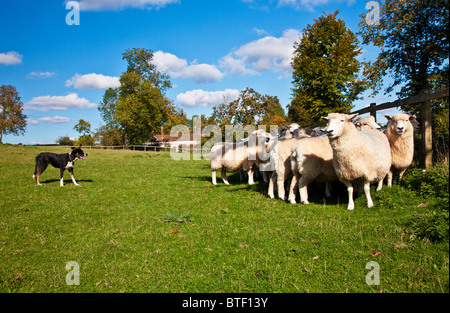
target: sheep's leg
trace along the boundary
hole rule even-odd
[[[290,186],[289,189],[289,195],[288,199],[290,203],[295,204],[296,202],[296,189],[298,185],[298,182],[299,176],[298,172],[295,172],[291,180]]]
[[[265,171],[262,172],[263,177],[263,181],[266,183],[268,183],[268,181],[267,172]]]
[[[274,187],[276,176],[275,170],[271,176],[269,180],[268,195],[269,197],[273,199],[275,197],[274,194]]]
[[[372,208],[374,206],[371,198],[370,191],[370,182],[365,182],[364,185],[364,190],[367,200],[367,202],[368,208]]]
[[[387,175],[387,185],[388,187],[392,187],[393,174],[394,173],[390,170]]]
[[[212,183],[213,185],[217,185],[217,181],[216,176],[217,171],[216,170],[212,170]]]
[[[304,178],[302,175],[298,183],[300,196],[301,203],[305,204],[309,204],[308,199],[307,182]]]
[[[382,190],[383,184],[383,179],[381,179],[378,183],[378,185],[376,191],[378,191]]]
[[[253,185],[254,184],[254,180],[253,175],[254,177],[253,168],[251,168],[247,171],[248,177],[248,183],[249,185]]]
[[[347,209],[350,210],[354,210],[353,192],[353,186],[351,181],[343,180],[340,181],[347,187],[348,195],[348,205]]]
[[[331,197],[331,183],[328,181],[326,181],[325,184],[326,184],[325,189],[325,195],[327,198]]]
[[[401,181],[403,176],[406,171],[406,169],[402,170],[399,174],[399,183]]]
[[[278,198],[283,199],[281,200],[286,200],[284,185],[284,177],[280,176],[282,175],[277,175],[277,182],[278,194]]]
[[[223,168],[222,167],[221,172],[223,182],[227,185],[229,185],[229,182],[226,174],[226,170],[227,169]]]

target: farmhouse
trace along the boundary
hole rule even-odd
[[[184,145],[193,146],[199,143],[195,140],[194,134],[180,134],[180,133],[175,136],[168,135],[164,135],[164,127],[165,126],[161,125],[161,135],[156,135],[154,131],[152,131],[152,135],[150,140],[143,145],[158,145],[161,147],[168,147],[172,148],[177,149]]]

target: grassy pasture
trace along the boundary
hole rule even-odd
[[[448,242],[436,243],[416,238],[408,231],[405,221],[431,208],[434,200],[421,198],[402,187],[385,188],[378,194],[372,189],[375,208],[367,209],[365,197],[357,198],[355,211],[347,211],[346,191],[337,185],[332,199],[322,199],[323,189],[313,192],[310,205],[291,204],[267,198],[267,185],[260,181],[252,186],[239,183],[239,174],[231,175],[231,186],[225,186],[218,176],[218,186],[212,186],[208,161],[175,161],[166,153],[151,153],[127,151],[85,150],[89,155],[85,161],[78,161],[75,167],[75,176],[81,187],[74,186],[67,171],[64,188],[59,187],[59,171],[50,166],[41,177],[42,186],[36,186],[31,177],[34,170],[34,157],[43,149],[38,147],[0,146],[0,292],[152,292],[156,293],[279,292],[289,293],[320,292],[448,292],[449,268]],[[76,261],[80,267],[80,285],[66,285],[66,263]],[[369,261],[377,261],[380,268],[380,285],[368,285],[365,280],[371,269],[365,269]],[[52,147],[44,150],[63,154],[67,149]]]

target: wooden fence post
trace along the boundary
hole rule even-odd
[[[374,110],[370,112],[370,115],[374,117],[375,118],[375,122],[377,122],[376,113],[376,108],[375,110],[376,104],[377,103],[370,103],[370,108]]]
[[[432,125],[431,104],[431,100],[426,101],[422,102],[421,111],[422,135],[422,150],[424,157],[424,166],[427,171],[432,167]],[[424,90],[422,93],[429,94],[429,90]]]

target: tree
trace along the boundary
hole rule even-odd
[[[224,99],[224,102],[216,107],[213,107],[213,113],[211,118],[223,128],[227,125],[254,125],[252,126],[264,125],[268,126],[277,117],[285,119],[285,114],[277,96],[262,95],[251,88],[247,88],[242,90],[237,100],[229,102]]]
[[[295,43],[295,50],[292,63],[293,71],[293,96],[292,101],[288,108],[288,115],[290,120],[299,123],[304,126],[309,126],[313,123],[318,122],[322,116],[332,112],[350,112],[352,104],[367,87],[366,83],[357,76],[362,64],[357,58],[361,53],[356,35],[347,28],[343,20],[336,18],[339,11],[334,13],[319,17],[312,26],[307,24],[299,43]]]
[[[74,130],[76,130],[81,136],[85,136],[90,134],[91,130],[91,125],[90,123],[85,121],[82,119],[80,119],[78,123],[74,126]]]
[[[120,87],[113,89],[111,88],[106,91],[102,101],[98,108],[109,129],[117,128],[122,130],[124,138],[125,147],[131,144],[140,144],[148,140],[152,131],[159,129],[162,119],[172,124],[176,118],[182,119],[184,112],[177,111],[174,107],[173,103],[164,96],[166,90],[171,87],[169,77],[165,74],[159,72],[154,64],[152,64],[153,54],[151,50],[134,48],[123,53],[123,59],[127,61],[127,70],[120,76]]]
[[[21,98],[15,87],[10,85],[2,85],[0,88],[0,143],[2,143],[2,138],[4,134],[6,135],[10,134],[17,135],[21,135],[25,132],[27,116],[23,112],[23,103],[21,102]]]
[[[359,25],[363,43],[367,45],[372,44],[382,50],[375,61],[366,63],[364,72],[369,81],[375,94],[379,92],[383,85],[385,76],[390,76],[394,81],[385,88],[385,93],[391,93],[396,86],[402,87],[398,93],[398,97],[406,97],[418,95],[424,89],[433,90],[444,86],[440,83],[436,84],[436,81],[443,81],[448,88],[448,72],[449,44],[447,35],[449,31],[449,13],[448,0],[385,0],[379,1],[380,9],[380,15],[376,22],[366,21],[365,15],[361,15],[362,19]],[[402,107],[406,111],[420,116],[420,104]]]

